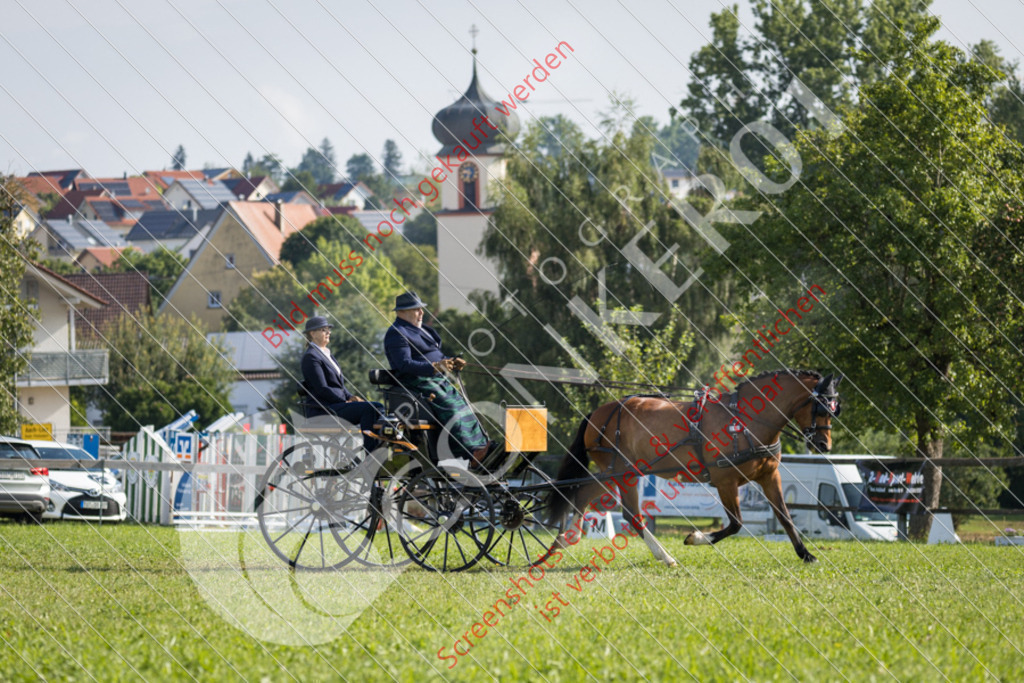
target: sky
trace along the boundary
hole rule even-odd
[[[22,175],[35,170],[82,168],[99,178],[168,167],[174,150],[184,144],[189,168],[240,166],[246,154],[277,153],[289,167],[298,163],[305,149],[329,137],[341,171],[349,155],[365,152],[379,160],[384,140],[395,139],[408,163],[441,147],[431,133],[432,116],[463,93],[471,77],[471,26],[476,25],[480,80],[489,96],[502,99],[562,40],[575,51],[520,108],[520,119],[563,113],[592,134],[612,91],[628,95],[637,102],[636,113],[668,122],[668,109],[686,93],[688,57],[707,41],[709,15],[727,4],[719,0],[617,2],[610,0],[510,0],[506,2],[395,0],[373,3],[363,0],[0,0],[0,172]],[[1018,0],[935,0],[931,10],[944,21],[939,37],[965,47],[987,37],[1010,59],[1021,59],[1024,40],[1007,29],[1024,25],[1024,4]],[[749,3],[740,1],[742,23],[750,27]]]

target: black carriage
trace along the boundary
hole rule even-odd
[[[381,390],[386,415],[374,425],[374,436],[384,444],[369,455],[363,451],[361,432],[331,419],[297,429],[305,438],[286,450],[270,467],[260,482],[255,505],[261,531],[274,554],[294,569],[325,570],[350,566],[393,567],[412,562],[434,571],[462,571],[485,559],[497,565],[527,567],[543,562],[564,526],[564,520],[550,520],[546,500],[552,481],[533,464],[538,453],[546,450],[546,409],[533,406],[505,407],[505,446],[492,452],[479,471],[469,470],[464,462],[443,457],[444,425],[439,424],[431,408],[431,397],[406,389],[385,370],[372,370],[368,379]]]

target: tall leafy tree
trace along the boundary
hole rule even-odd
[[[227,359],[227,350],[220,342],[207,340],[201,331],[202,325],[195,321],[189,322],[175,316],[154,316],[144,314],[137,317],[123,316],[108,330],[106,342],[111,348],[109,383],[105,386],[95,388],[94,397],[104,416],[104,423],[116,431],[135,431],[146,425],[164,425],[192,409],[198,413],[200,425],[207,423],[230,411],[229,395],[236,373]]]
[[[789,304],[813,282],[827,290],[826,310],[816,310],[797,322],[801,333],[776,346],[777,356],[787,364],[836,367],[850,378],[842,423],[852,431],[891,424],[911,439],[917,454],[933,463],[926,469],[924,503],[937,505],[943,476],[938,462],[951,435],[966,444],[1013,438],[1014,407],[1007,395],[1018,393],[1024,377],[1019,348],[1024,330],[1024,291],[1019,274],[1024,264],[1024,227],[1021,206],[1023,150],[988,123],[985,105],[996,78],[992,71],[944,42],[927,42],[937,23],[920,24],[888,74],[860,90],[860,104],[844,112],[845,131],[832,137],[823,131],[800,133],[795,143],[804,163],[800,182],[781,195],[750,198],[747,207],[764,211],[753,240],[748,233],[724,228],[733,245],[728,256],[768,298],[749,298],[742,320],[753,327],[778,305]],[[919,538],[927,533],[931,516],[914,516],[910,532]],[[769,159],[775,173],[781,166]]]
[[[1005,59],[1000,53],[998,46],[991,41],[983,40],[972,48],[972,53],[977,60],[994,71],[1000,82],[994,88],[988,102],[988,108],[992,122],[1004,126],[1008,134],[1018,141],[1024,143],[1024,83],[1018,73],[1018,62]]]
[[[697,265],[690,257],[702,241],[664,200],[669,190],[650,160],[657,143],[649,128],[636,124],[630,132],[621,130],[603,141],[586,139],[572,123],[562,119],[543,119],[529,126],[510,159],[491,227],[485,232],[484,253],[496,261],[504,292],[514,293],[515,301],[486,301],[486,323],[493,331],[497,346],[486,360],[570,368],[576,363],[544,326],[548,324],[586,361],[599,368],[605,363],[602,348],[611,345],[623,350],[629,338],[641,345],[653,342],[673,317],[671,379],[691,385],[694,356],[683,337],[693,334],[706,346],[721,331],[720,312],[704,287],[721,295],[715,282],[702,280],[671,301],[651,283],[653,269],[641,269],[627,260],[625,249],[637,237],[636,247],[656,262],[674,243],[681,246],[657,268],[675,284],[683,284]],[[534,382],[529,390],[560,412],[577,415],[561,388]],[[602,320],[602,333],[583,325],[570,306],[581,303]],[[656,317],[647,324],[620,326],[634,307]],[[634,368],[634,381],[657,381],[642,367]],[[557,127],[564,133],[556,148],[550,131]]]
[[[392,182],[397,182],[398,177],[402,174],[402,155],[396,143],[391,139],[387,139],[384,144],[382,155],[382,161],[385,177]]]
[[[353,154],[346,163],[346,172],[349,180],[353,182],[364,181],[375,175],[376,168],[372,158],[367,154]]]
[[[12,177],[0,177],[0,302],[0,327],[3,331],[3,341],[0,350],[0,433],[16,433],[21,420],[16,405],[17,389],[15,383],[17,375],[26,369],[28,362],[26,352],[32,345],[33,316],[26,306],[29,302],[23,300],[22,287],[26,256],[32,257],[31,252],[15,232],[14,218],[20,209],[24,191],[20,183]]]
[[[110,272],[141,272],[146,274],[150,283],[153,307],[157,308],[161,305],[163,298],[175,283],[187,264],[188,260],[183,254],[169,249],[162,245],[153,251],[145,253],[132,249],[124,250],[110,268]]]
[[[172,156],[172,170],[184,170],[186,166],[186,152],[183,145],[179,145]]]
[[[298,166],[291,172],[295,175],[304,172],[309,173],[316,185],[331,183],[336,178],[334,152],[333,147],[328,139],[324,138],[319,148],[308,147]]]
[[[300,168],[296,168],[290,169],[288,177],[281,186],[282,191],[286,192],[301,191],[305,191],[316,198],[319,183],[311,171]]]

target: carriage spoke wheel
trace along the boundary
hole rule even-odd
[[[397,500],[401,543],[411,559],[423,568],[434,571],[460,571],[470,568],[484,556],[493,534],[493,502],[486,488],[463,485],[436,471],[425,470],[412,478],[400,489]]]
[[[488,547],[486,557],[494,563],[503,566],[526,568],[540,564],[550,556],[552,546],[560,534],[565,530],[567,519],[565,515],[554,521],[549,519],[551,505],[544,500],[549,496],[543,491],[517,491],[513,488],[492,490],[494,505],[494,518],[496,527],[493,540]]]
[[[360,500],[365,505],[365,497],[360,490],[361,483],[344,476],[360,459],[363,450],[347,448],[339,439],[318,439],[293,446],[285,451],[268,469],[261,482],[256,496],[255,507],[261,532],[273,553],[293,569],[310,570],[325,570],[338,568],[352,561],[370,543],[365,533],[361,533],[356,522],[360,512]]]
[[[335,533],[338,543],[346,547],[350,545],[349,539],[358,539],[361,533],[365,539],[365,543],[355,549],[354,557],[361,565],[372,568],[399,567],[410,563],[411,559],[404,549],[400,539],[399,514],[397,508],[397,496],[403,482],[408,481],[408,477],[379,474],[367,487],[364,504],[355,515],[350,516],[352,527],[348,529],[336,529]]]

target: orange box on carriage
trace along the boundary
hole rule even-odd
[[[538,406],[508,406],[505,411],[505,446],[507,451],[525,453],[542,452],[547,450],[547,423],[548,413],[546,408]]]

